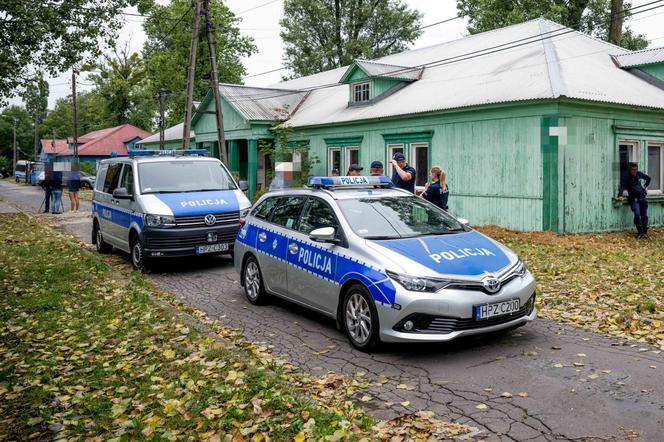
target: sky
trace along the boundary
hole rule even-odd
[[[280,27],[279,22],[283,15],[283,0],[226,0],[227,6],[241,18],[240,29],[244,34],[252,37],[258,48],[257,53],[243,60],[248,73],[244,81],[246,85],[265,86],[278,82],[286,71],[280,71],[263,75],[255,75],[278,68],[282,65],[283,44],[279,36]],[[465,19],[458,19],[425,29],[424,33],[411,48],[420,48],[460,38],[468,34]],[[651,46],[664,46],[664,29],[662,25],[664,17],[664,9],[657,9],[634,16],[628,23],[635,32],[644,34],[651,42]],[[457,16],[456,0],[404,0],[409,6],[423,13],[422,24],[426,25]],[[139,17],[124,16],[125,24],[117,40],[119,45],[128,44],[130,49],[139,53],[146,38],[141,25],[143,19]],[[50,85],[49,108],[52,108],[56,100],[69,94],[71,87],[71,73],[67,72],[57,77],[48,79]],[[79,78],[77,85],[79,91],[91,89],[91,85],[83,78]],[[639,6],[652,0],[633,0],[633,6]],[[20,104],[21,100],[17,98],[11,100],[11,104]],[[125,12],[138,12],[132,8],[127,8]],[[157,0],[161,3],[168,3],[164,0]]]

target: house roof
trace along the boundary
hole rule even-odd
[[[615,58],[620,67],[626,68],[664,62],[664,47],[660,47],[656,48],[652,48],[616,55]]]
[[[46,154],[58,154],[67,152],[69,148],[68,143],[66,139],[58,139],[54,140],[50,139],[42,139],[40,140],[42,152]],[[55,140],[55,146],[52,145]]]
[[[168,128],[164,130],[164,141],[172,141],[183,140],[184,123],[180,123],[176,125]],[[141,140],[140,143],[141,144],[160,142],[160,133],[156,132],[150,136]],[[190,132],[190,139],[195,137],[195,133],[192,129]]]
[[[120,156],[129,154],[124,140],[131,140],[137,137],[142,139],[151,135],[150,133],[134,126],[130,124],[124,124],[119,126],[98,130],[85,134],[78,138],[79,145],[78,150],[79,155],[96,156],[110,156],[114,152]]]
[[[356,66],[362,70],[368,77],[379,77],[396,79],[408,81],[414,81],[419,79],[424,68],[418,67],[415,68],[406,66],[400,66],[392,64],[379,63],[374,61],[364,60],[356,60],[348,69],[339,82],[345,82],[347,76],[353,71]]]
[[[648,83],[615,65],[611,57],[629,54],[626,50],[545,19],[541,18],[432,46],[391,55],[376,60],[379,64],[424,68],[420,79],[409,84],[397,92],[373,104],[364,106],[348,106],[348,86],[338,82],[348,67],[344,67],[280,83],[272,88],[279,90],[311,91],[292,115],[287,124],[295,127],[339,123],[511,102],[551,99],[566,97],[591,101],[664,109],[664,90]],[[255,94],[261,94],[264,89],[256,88]]]
[[[229,84],[223,84],[219,86],[221,94],[228,103],[245,119],[249,121],[272,121],[284,119],[293,113],[306,95],[307,91],[301,91],[288,89],[268,88],[260,88]]]

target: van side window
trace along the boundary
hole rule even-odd
[[[106,172],[106,176],[104,182],[103,192],[110,194],[117,188],[119,180],[122,164],[117,163],[109,165]]]
[[[103,191],[104,184],[105,182],[105,178],[108,167],[109,166],[103,165],[101,165],[97,173],[97,178],[95,182],[95,190],[98,191]]]
[[[121,181],[119,187],[122,187],[126,189],[129,195],[134,195],[134,183],[132,165],[125,164]]]
[[[252,215],[259,219],[266,220],[270,215],[277,201],[277,198],[269,198],[265,200],[254,209]]]

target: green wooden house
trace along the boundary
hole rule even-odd
[[[664,48],[630,52],[544,19],[539,19],[425,48],[403,52],[372,61],[357,60],[349,66],[284,82],[268,88],[222,85],[225,134],[228,141],[231,168],[249,180],[251,194],[266,188],[271,160],[258,149],[261,140],[274,140],[274,126],[289,127],[291,144],[308,146],[307,155],[318,160],[312,173],[326,176],[334,167],[344,172],[351,162],[367,167],[374,159],[386,163],[395,151],[402,151],[417,170],[417,185],[425,184],[430,166],[439,165],[446,170],[450,191],[450,210],[477,225],[493,224],[520,230],[552,230],[558,232],[589,232],[627,229],[632,226],[630,207],[615,200],[620,178],[631,160],[654,179],[649,187],[651,225],[664,225]],[[214,114],[198,113],[193,120],[197,146],[216,148]],[[198,109],[214,111],[211,92]]]

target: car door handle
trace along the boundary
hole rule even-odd
[[[267,236],[265,232],[261,232],[260,234],[259,232],[258,238],[260,241],[261,242],[265,242],[267,238]]]
[[[291,253],[297,253],[297,252],[299,249],[298,245],[295,243],[291,243],[288,247]]]

